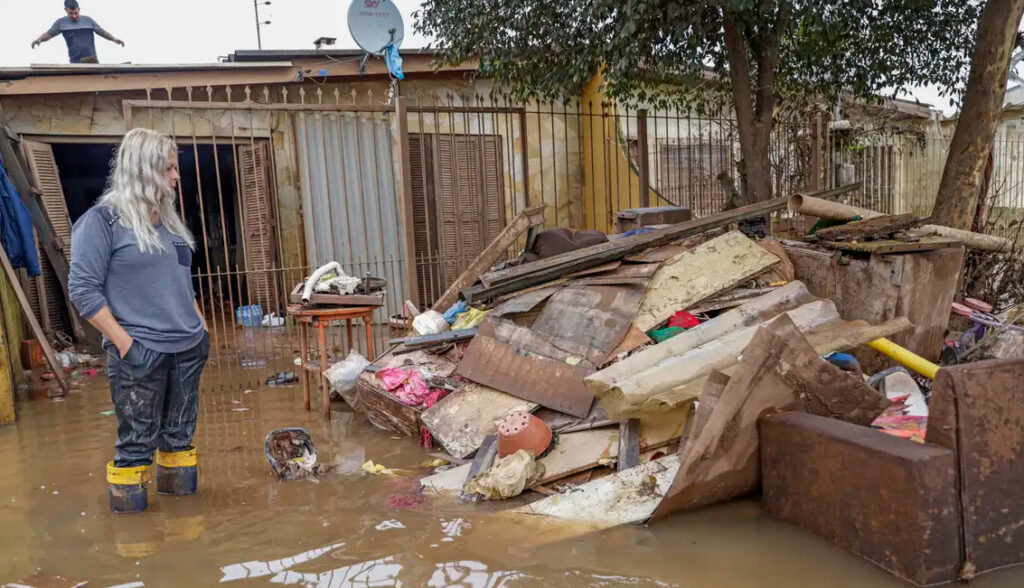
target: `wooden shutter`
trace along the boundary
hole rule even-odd
[[[264,313],[282,311],[275,271],[278,262],[276,232],[276,218],[272,205],[270,178],[266,143],[261,141],[252,145],[243,145],[238,148],[238,161],[241,177],[242,225],[245,241],[245,264],[250,302],[261,306]]]
[[[71,231],[71,222],[51,145],[27,140],[23,140],[21,144],[35,187],[40,193],[40,200],[47,218],[53,229],[54,233],[61,241],[66,258],[70,261]],[[71,314],[60,282],[57,278],[53,267],[44,251],[37,243],[41,270],[37,295],[40,324],[49,332],[60,331],[66,334],[80,333],[82,329],[71,321]]]
[[[506,225],[506,211],[504,193],[503,163],[501,138],[497,136],[483,136],[482,145],[483,184],[481,189],[484,199],[485,219],[483,247],[487,246],[499,235]]]
[[[435,256],[438,248],[437,244],[436,215],[433,185],[433,167],[426,162],[431,161],[432,147],[432,134],[414,134],[409,136],[410,148],[410,164],[414,238],[416,259],[409,261],[415,263],[419,296],[419,300],[425,304],[433,300],[441,290],[439,265]]]
[[[437,147],[434,154],[439,243],[438,255],[441,260],[441,275],[444,286],[450,285],[502,229],[505,223],[502,163],[499,137],[491,136],[463,135],[453,136],[437,135],[435,139]]]

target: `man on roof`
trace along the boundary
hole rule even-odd
[[[119,45],[124,46],[123,42],[106,31],[101,27],[90,17],[80,15],[80,8],[77,0],[65,0],[64,4],[66,16],[56,20],[49,30],[38,37],[32,44],[32,48],[59,35],[63,35],[68,48],[70,63],[98,63],[94,40],[94,33],[106,39]]]

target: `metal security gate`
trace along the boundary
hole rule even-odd
[[[402,319],[406,299],[427,308],[514,214],[527,207],[529,164],[524,151],[526,132],[523,109],[442,104],[435,100],[411,107],[400,97],[392,107],[373,97],[308,92],[295,86],[263,90],[256,101],[250,89],[217,88],[166,90],[166,99],[124,100],[126,128],[147,127],[166,133],[178,143],[182,177],[178,197],[181,214],[195,234],[198,245],[193,264],[194,285],[212,331],[216,362],[231,373],[225,383],[250,386],[280,371],[298,371],[299,328],[288,318],[281,327],[262,328],[257,322],[266,314],[284,315],[291,289],[322,263],[337,260],[350,275],[381,277],[389,282],[385,304],[374,315],[374,348],[386,350],[392,321]],[[435,166],[428,169],[407,164],[411,134],[436,146]],[[348,353],[345,329],[338,327],[329,334],[328,352],[333,361]],[[412,177],[421,182],[432,173],[432,202],[412,199]],[[258,316],[238,322],[238,313],[259,306]],[[367,347],[360,328],[354,346],[364,354]]]

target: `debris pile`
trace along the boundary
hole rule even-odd
[[[345,401],[379,427],[441,447],[449,464],[420,480],[424,490],[472,501],[506,499],[521,495],[532,501],[500,515],[541,514],[585,523],[580,532],[652,520],[757,492],[762,482],[759,421],[768,415],[797,411],[901,443],[926,444],[930,427],[928,397],[947,329],[965,246],[998,251],[1004,244],[985,237],[924,227],[910,215],[883,216],[858,209],[851,211],[826,200],[850,191],[849,187],[754,204],[699,219],[599,238],[560,230],[548,237],[536,230],[536,208],[519,215],[457,281],[460,300],[449,295],[413,320],[414,334],[391,341],[395,346],[360,373],[355,386],[339,391]],[[795,205],[796,210],[845,223],[820,223],[806,242],[755,239],[728,227]],[[521,258],[495,267],[497,251],[510,247],[525,232],[527,245]],[[976,306],[965,317],[1014,332],[987,307]]]

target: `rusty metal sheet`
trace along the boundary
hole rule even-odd
[[[596,286],[584,288],[565,288],[552,295],[532,326],[531,330],[541,336],[559,341],[558,346],[588,360],[593,365],[600,365],[623,340],[645,293],[644,287],[618,286]]]
[[[789,412],[766,417],[760,421],[760,434],[763,507],[771,516],[795,524],[867,560],[893,574],[920,586],[956,580],[960,567],[959,517],[954,490],[954,456],[951,450],[888,436],[870,428],[804,413]]]
[[[866,425],[870,424],[891,403],[883,395],[825,361],[803,336],[788,315],[783,315],[757,331],[742,353],[742,359],[722,389],[720,395],[698,435],[687,444],[683,465],[666,496],[654,514],[654,522],[671,514],[725,501],[755,492],[759,484],[757,420],[763,415],[783,411],[800,410]]]
[[[582,379],[592,371],[567,363],[528,353],[484,335],[478,335],[471,343],[458,367],[459,374],[473,381],[562,412],[582,418],[587,417],[594,400],[594,394],[586,388]]]
[[[957,464],[958,496],[963,514],[964,572],[969,575],[1024,562],[1024,470],[1024,369],[1024,360],[992,360],[940,369],[936,378],[930,403],[931,410],[926,437],[928,443],[951,449],[956,454]]]

